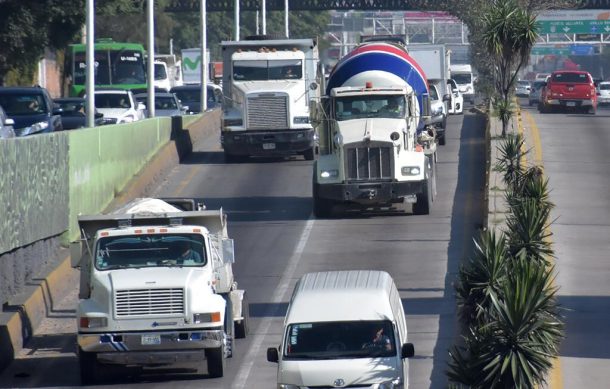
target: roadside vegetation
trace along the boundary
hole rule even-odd
[[[554,254],[550,241],[550,214],[554,204],[549,200],[548,183],[538,166],[522,167],[523,138],[519,135],[509,134],[500,147],[500,157],[495,168],[503,172],[508,213],[505,231],[497,232],[486,230],[476,239],[474,253],[460,267],[455,289],[460,321],[464,329],[463,342],[451,349],[447,375],[454,388],[492,389],[497,388],[534,388],[544,383],[553,361],[559,354],[559,346],[564,334],[564,327],[556,297],[557,289],[553,282],[555,272],[553,264]]]

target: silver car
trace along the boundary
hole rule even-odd
[[[540,100],[541,92],[546,83],[545,81],[534,81],[531,86],[531,87],[528,100],[529,106],[537,105],[538,104]]]
[[[166,117],[185,115],[188,108],[189,107],[183,106],[174,93],[155,92],[155,117]],[[143,103],[145,106],[147,103],[147,94],[143,93],[144,94],[136,94],[135,97],[137,101]],[[148,112],[146,112],[146,116],[148,116]]]
[[[516,85],[515,92],[516,96],[521,97],[529,97],[529,96],[531,89],[531,82],[526,80],[519,80]]]

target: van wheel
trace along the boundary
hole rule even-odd
[[[249,306],[247,298],[244,292],[242,303],[242,314],[243,318],[240,322],[235,322],[235,338],[240,339],[246,338],[248,333],[249,328],[248,323],[249,325]]]
[[[223,377],[226,366],[226,361],[224,357],[224,351],[222,345],[221,347],[209,349],[206,349],[205,354],[207,361],[208,375],[213,378]]]
[[[428,167],[426,167],[426,179],[424,184],[422,193],[416,194],[416,202],[413,206],[413,213],[416,215],[427,215],[430,213],[431,205],[433,201],[433,193],[434,191],[432,183],[433,178],[430,173]]]

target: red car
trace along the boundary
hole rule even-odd
[[[596,90],[591,74],[585,71],[562,70],[553,72],[547,80],[546,85],[542,90],[538,110],[542,113],[548,112],[554,109],[561,110],[571,110],[595,114],[598,105]]]

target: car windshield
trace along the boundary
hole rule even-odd
[[[400,95],[363,95],[358,96],[348,96],[335,99],[335,113],[336,119],[340,121],[345,120],[364,118],[399,118],[404,117],[406,110],[406,102],[404,96]]]
[[[197,102],[201,101],[200,95],[202,90],[198,89],[182,89],[180,90],[173,90],[172,94],[173,93],[177,96],[180,101],[185,102]],[[208,93],[209,95],[209,91],[208,89]]]
[[[154,64],[154,79],[157,80],[163,80],[167,78],[168,77],[167,75],[166,68],[164,64]]]
[[[5,94],[0,94],[0,106],[2,106],[8,116],[22,116],[49,113],[42,94],[38,93],[7,93]]]
[[[99,238],[95,252],[95,267],[99,270],[109,270],[121,268],[161,267],[174,266],[204,266],[207,261],[204,246],[204,240],[201,235],[184,233],[184,234],[150,234],[122,236],[111,236]]]
[[[123,93],[119,94],[101,93],[95,95],[95,104],[96,108],[100,109],[109,108],[124,108],[126,109],[130,108],[130,103],[128,95]]]
[[[590,81],[588,75],[585,73],[556,73],[552,75],[552,82],[571,83],[589,83]]]
[[[388,320],[378,320],[376,321],[345,321],[304,323],[292,324],[287,327],[285,341],[283,348],[284,359],[319,359],[365,358],[393,357],[397,354],[395,337],[392,322]]]
[[[84,112],[85,108],[85,101],[73,101],[71,100],[67,101],[55,100],[55,103],[58,104],[61,109],[66,113],[71,112],[69,113],[76,112]]]
[[[601,90],[610,90],[610,83],[600,83],[599,88]]]
[[[467,84],[471,83],[472,77],[472,75],[470,74],[452,74],[451,76],[457,84]]]
[[[156,96],[155,99],[155,108],[158,109],[178,109],[176,102],[176,101],[173,97],[165,96]]]

